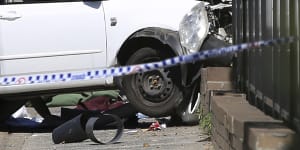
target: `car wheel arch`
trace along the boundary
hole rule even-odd
[[[170,56],[176,56],[184,54],[184,52],[180,44],[178,33],[174,31],[167,29],[152,27],[148,28],[145,28],[138,31],[132,34],[123,44],[119,50],[117,54],[117,58],[119,66],[120,65],[124,65],[130,56],[137,50],[142,47],[148,46],[149,47],[157,48],[157,47],[161,48],[162,46],[166,48],[166,52],[170,54]]]

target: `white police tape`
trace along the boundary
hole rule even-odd
[[[16,85],[31,84],[50,83],[65,82],[79,80],[89,80],[99,78],[122,76],[142,72],[150,71],[162,68],[171,67],[180,64],[189,63],[215,57],[219,57],[226,54],[241,51],[247,49],[254,48],[258,48],[264,46],[269,46],[293,42],[296,39],[293,37],[286,38],[282,38],[273,40],[261,41],[240,44],[226,47],[208,50],[202,51],[188,55],[184,55],[166,59],[161,61],[149,63],[133,65],[129,66],[116,67],[101,69],[85,71],[64,72],[56,73],[36,74],[20,76],[8,76],[0,77],[0,86],[7,86]]]

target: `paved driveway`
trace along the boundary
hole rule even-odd
[[[152,149],[175,150],[207,150],[212,149],[211,144],[207,139],[208,136],[204,134],[199,130],[198,126],[186,127],[168,127],[165,129],[158,131],[148,131],[141,129],[125,129],[123,136],[121,138],[117,144],[103,145],[99,145],[89,140],[77,143],[59,144],[53,144],[51,136],[51,133],[13,133],[9,134],[6,132],[1,132],[0,135],[1,142],[0,143],[0,149],[3,150],[70,150],[68,149],[76,150],[97,150],[101,149],[105,150],[116,149],[135,149]],[[105,131],[105,133],[96,133],[96,137],[100,137],[108,134],[114,131]]]
[[[17,133],[0,132],[0,150],[100,150],[98,149],[109,150],[114,149],[135,150],[139,149],[146,150],[151,149],[174,150],[211,150],[212,148],[211,143],[208,136],[201,131],[198,126],[174,126],[165,128],[161,130],[155,131],[147,131],[148,125],[143,125],[141,126],[133,127],[133,129],[125,129],[123,135],[117,144],[101,145],[95,143],[89,140],[84,140],[86,141],[76,143],[58,144],[54,144],[52,141],[52,132],[40,133],[23,133],[26,132],[31,132],[29,131],[25,131]],[[95,133],[96,137],[100,138],[100,140],[104,140],[102,138],[114,134],[115,130],[101,130],[96,132]],[[153,118],[147,118],[149,119],[138,123],[142,124],[154,122],[156,120]],[[60,115],[59,109],[51,109],[52,113]],[[32,109],[28,109],[31,114],[35,113]]]

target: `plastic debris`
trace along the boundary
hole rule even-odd
[[[136,115],[138,119],[145,119],[150,117],[148,116],[147,116],[141,113],[137,113]]]
[[[40,117],[32,117],[31,120],[37,122],[38,123],[42,123],[44,120],[44,118]]]
[[[167,127],[166,123],[162,123],[164,124],[161,124],[161,128],[163,129],[167,128]]]
[[[32,129],[42,127],[41,123],[43,122],[44,118],[40,117],[31,117],[31,116],[28,112],[26,107],[24,106],[23,106],[20,108],[7,119],[4,123],[5,125],[9,127],[20,128],[28,128]]]
[[[152,131],[161,130],[161,126],[157,120],[156,122],[152,123],[148,129],[148,131]]]
[[[14,113],[12,115],[13,118],[25,118],[29,119],[30,117],[30,115],[29,115],[25,106],[23,106],[20,108]]]
[[[123,133],[130,134],[131,135],[139,133],[138,132],[138,130],[129,130]]]

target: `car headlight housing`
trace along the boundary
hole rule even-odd
[[[206,3],[204,2],[200,2],[200,3],[193,7],[190,12],[186,14],[180,23],[179,28],[179,34],[181,45],[184,47],[191,53],[197,52],[200,48],[204,40],[208,33],[209,28],[209,24],[207,14],[206,8],[205,7]]]

